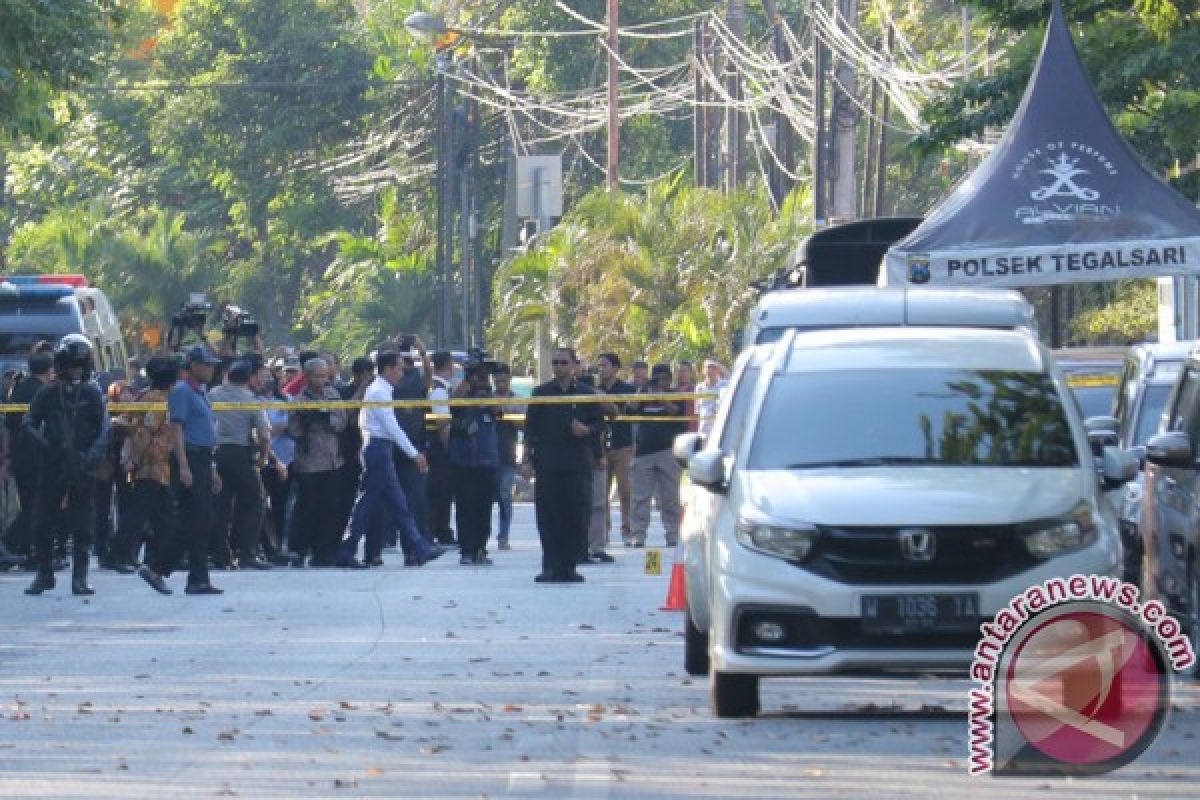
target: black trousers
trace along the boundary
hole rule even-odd
[[[16,484],[21,510],[4,534],[4,542],[7,547],[17,553],[28,554],[32,553],[32,518],[37,495],[37,470],[16,468],[14,463],[13,474]]]
[[[458,536],[461,554],[470,557],[485,549],[491,533],[492,508],[496,498],[496,468],[451,465]]]
[[[590,516],[592,475],[590,470],[567,471],[561,470],[537,469],[535,479],[535,514],[543,552],[543,572],[556,578],[574,574],[578,560],[587,547],[587,533]]]
[[[76,560],[88,558],[92,534],[93,515],[92,500],[93,482],[89,477],[69,485],[63,470],[55,468],[54,464],[45,464],[40,471],[37,494],[32,518],[33,540],[33,554],[39,573],[52,574],[57,533],[62,529],[72,536],[73,556]]]
[[[287,478],[282,478],[274,467],[267,467],[259,471],[269,504],[268,513],[264,515],[263,533],[261,538],[265,552],[270,556],[282,555],[289,552],[288,509],[289,499],[293,483],[293,476],[289,473]]]
[[[300,556],[310,555],[315,562],[330,565],[334,563],[346,522],[341,517],[340,470],[296,474],[297,498],[294,514],[291,550]]]
[[[228,555],[235,551],[243,562],[257,558],[259,537],[264,511],[264,491],[255,461],[256,449],[250,446],[222,445],[216,448],[215,461],[222,483],[222,489],[217,499],[216,516],[216,540],[209,545],[217,562],[229,561]]]
[[[433,435],[426,453],[429,469],[426,479],[427,492],[428,534],[439,543],[450,543],[454,538],[454,531],[451,527],[451,507],[453,500],[453,488],[447,451],[439,437]]]
[[[175,509],[175,497],[170,487],[153,480],[139,480],[133,482],[129,490],[128,502],[119,502],[120,524],[116,541],[110,547],[109,556],[119,562],[137,564],[143,543],[147,543],[147,562],[156,554],[162,552],[169,539],[175,535],[176,516]],[[146,537],[147,527],[150,532],[150,539]]]
[[[151,570],[164,577],[169,576],[178,566],[182,553],[188,553],[189,585],[202,585],[210,582],[208,567],[209,540],[213,527],[213,502],[214,498],[212,474],[213,457],[211,449],[190,447],[186,447],[186,457],[193,479],[192,487],[186,488],[178,480],[178,474],[174,475],[174,491],[176,496],[180,521],[150,564]]]

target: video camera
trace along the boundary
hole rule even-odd
[[[222,320],[222,330],[224,334],[247,338],[253,338],[259,334],[260,328],[259,322],[255,319],[251,313],[235,305],[228,305],[225,310]]]
[[[494,375],[498,370],[500,365],[499,361],[491,358],[490,353],[478,347],[472,347],[467,349],[467,357],[464,367],[468,372],[473,365],[481,365],[490,375]]]
[[[186,301],[182,303],[179,310],[171,316],[167,342],[168,349],[173,350],[183,347],[183,341],[187,333],[191,331],[203,338],[203,330],[206,324],[208,316],[213,310],[213,306],[204,293],[191,293]]]
[[[174,314],[171,319],[172,326],[177,328],[198,330],[203,328],[207,321],[207,315],[213,311],[213,304],[209,302],[203,293],[192,293],[187,301],[182,304],[179,311]]]

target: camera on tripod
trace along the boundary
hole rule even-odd
[[[179,311],[174,314],[171,319],[171,326],[183,329],[198,330],[202,329],[207,321],[207,317],[213,310],[213,304],[209,302],[203,293],[192,293],[187,301],[182,304]]]
[[[223,333],[243,338],[252,338],[258,335],[260,330],[260,324],[251,313],[237,306],[231,305],[226,307],[222,321],[222,329]]]

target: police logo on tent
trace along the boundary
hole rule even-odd
[[[908,257],[908,276],[910,283],[918,285],[927,284],[931,279],[931,270],[929,257],[925,256],[914,255]]]

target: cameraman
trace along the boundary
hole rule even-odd
[[[306,555],[311,555],[310,566],[332,567],[335,563],[343,521],[339,519],[339,476],[343,461],[339,445],[340,434],[346,428],[348,413],[343,409],[295,410],[289,414],[288,429],[297,446],[291,468],[296,484],[297,496],[290,548],[301,562]],[[330,374],[327,361],[314,357],[303,364],[307,387],[294,399],[299,403],[317,404],[329,401],[340,402],[341,396],[330,384]]]
[[[55,522],[64,515],[72,536],[72,594],[91,595],[95,591],[86,583],[91,540],[92,478],[88,473],[90,466],[97,462],[104,446],[107,427],[105,400],[98,386],[91,380],[92,346],[82,334],[68,334],[59,342],[54,355],[55,379],[37,391],[25,421],[26,429],[42,449],[42,458],[38,472],[38,494],[33,513],[33,541],[38,573],[25,594],[37,595],[54,588],[53,555]]]

